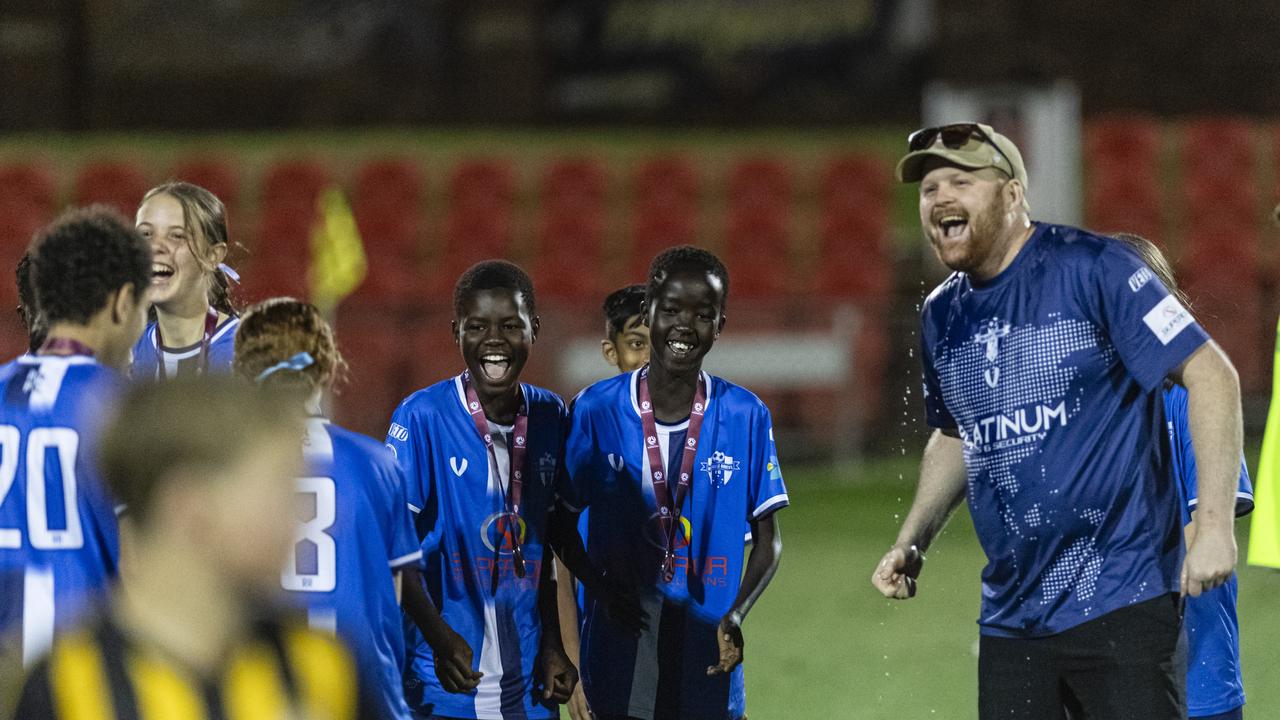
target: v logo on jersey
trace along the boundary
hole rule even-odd
[[[1000,375],[1000,371],[998,366],[993,366],[984,370],[984,379],[988,386],[994,389],[998,383]]]
[[[625,465],[624,459],[621,455],[617,455],[610,453],[608,456],[608,464],[617,472],[621,472]]]
[[[450,458],[450,466],[456,476],[461,477],[466,471],[468,467],[468,460],[465,458],[462,459],[460,465],[456,456]]]

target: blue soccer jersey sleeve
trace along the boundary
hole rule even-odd
[[[760,402],[758,416],[753,425],[755,435],[753,445],[753,457],[750,466],[748,507],[752,508],[749,520],[758,520],[788,505],[789,501],[777,455],[776,445],[774,441],[771,414],[764,404]]]
[[[957,423],[945,403],[937,369],[933,363],[934,354],[932,349],[937,340],[933,326],[927,322],[922,329],[921,344],[922,373],[923,377],[922,393],[926,411],[926,420],[929,426],[940,429],[953,429],[957,427]],[[925,303],[925,317],[930,315],[930,305],[938,300],[946,287],[953,279],[949,280],[932,293]]]
[[[439,541],[436,505],[433,486],[435,482],[430,441],[422,418],[414,412],[412,404],[416,394],[403,401],[394,413],[385,444],[393,452],[404,479],[403,485],[407,507],[417,516],[414,520],[416,534],[425,555],[438,549]]]
[[[1132,249],[1117,240],[1104,246],[1093,266],[1096,291],[1086,295],[1094,305],[1093,310],[1129,372],[1147,392],[1156,389],[1168,374],[1183,362],[1209,338],[1191,314]]]
[[[1184,522],[1188,522],[1198,503],[1198,477],[1193,444],[1188,421],[1188,394],[1184,387],[1173,385],[1165,391],[1165,407],[1173,453],[1175,474],[1179,481],[1179,489],[1185,505]],[[1242,456],[1236,496],[1235,511],[1236,518],[1247,515],[1254,509],[1253,489],[1245,460]]]

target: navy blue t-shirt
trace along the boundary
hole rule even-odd
[[[1196,321],[1133,251],[1122,242],[1069,227],[1039,224],[1012,264],[989,282],[978,286],[965,273],[954,273],[929,296],[923,309],[922,336],[925,402],[930,426],[957,430],[963,442],[971,516],[989,562],[982,575],[981,632],[990,635],[1033,637],[1058,633],[1117,609],[1178,590],[1182,544],[1178,497],[1164,436],[1162,381],[1208,339]]]

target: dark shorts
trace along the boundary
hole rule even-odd
[[[1040,638],[980,637],[979,678],[979,708],[981,720],[1178,720],[1185,718],[1186,644],[1181,628],[1182,606],[1179,596],[1170,594],[1117,610],[1056,635]]]

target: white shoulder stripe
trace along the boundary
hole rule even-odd
[[[423,555],[422,550],[418,550],[406,555],[390,560],[388,565],[393,569],[405,566],[415,562],[421,559]]]
[[[772,497],[766,500],[755,509],[752,514],[752,518],[758,518],[770,511],[789,504],[789,498],[787,494],[783,493]]]

